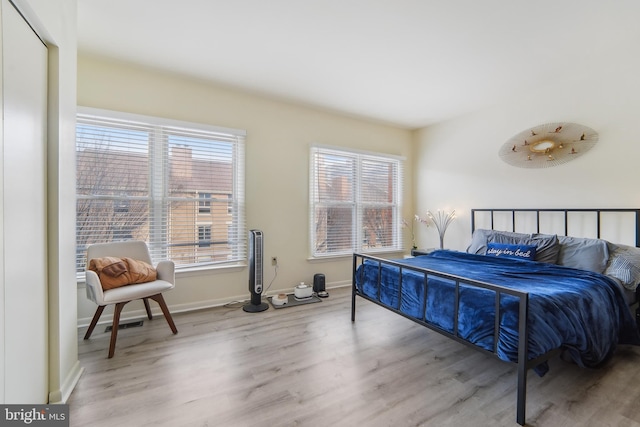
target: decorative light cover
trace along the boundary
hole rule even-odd
[[[542,168],[554,166],[570,161],[580,156],[593,147],[598,140],[598,134],[591,128],[574,123],[547,123],[523,131],[506,141],[499,151],[500,158],[507,163],[516,167],[531,168]]]

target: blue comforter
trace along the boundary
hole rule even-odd
[[[529,331],[528,348],[530,360],[558,347],[566,349],[580,366],[595,367],[607,360],[613,353],[618,343],[640,345],[640,338],[634,318],[626,305],[622,290],[614,281],[600,274],[544,263],[440,250],[425,256],[396,261],[408,265],[420,267],[488,283],[529,292],[529,308],[528,317]],[[399,309],[405,314],[425,321],[452,334],[454,323],[454,281],[429,276],[426,299],[424,300],[424,275],[403,269],[402,292]],[[494,351],[495,295],[492,291],[461,285],[458,320],[458,336],[489,351]],[[506,361],[517,361],[518,319],[518,299],[507,294],[500,297],[501,316],[497,356]],[[394,308],[398,308],[398,267],[384,265],[379,293],[380,302]],[[366,261],[358,269],[355,279],[359,292],[378,300],[378,263]],[[542,375],[546,370],[546,363],[535,370]]]

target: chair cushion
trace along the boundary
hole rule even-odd
[[[107,290],[123,286],[154,281],[157,279],[157,272],[151,265],[143,261],[131,259],[126,257],[122,258],[112,257],[92,258],[89,263],[89,269],[97,273],[101,283],[103,290]]]
[[[157,281],[143,283],[132,286],[124,286],[104,291],[104,304],[112,304],[134,300],[147,297],[173,289],[174,285],[172,283],[162,280],[155,280]]]

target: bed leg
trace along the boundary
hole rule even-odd
[[[527,322],[528,318],[528,295],[524,295],[519,302],[519,317],[518,321],[519,335],[518,339],[517,390],[517,424],[525,426],[526,397],[527,378],[528,344]]]
[[[352,293],[351,312],[351,321],[354,322],[355,320],[356,300],[356,293],[355,280],[352,285]]]
[[[356,299],[356,276],[358,255],[354,254],[352,262],[352,291],[351,314],[351,321],[353,322],[355,321]]]
[[[526,400],[526,394],[527,372],[526,366],[519,364],[518,367],[517,392],[517,424],[524,426],[525,424]]]

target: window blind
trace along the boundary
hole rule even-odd
[[[84,271],[86,263],[85,255],[87,246],[96,243],[133,239],[147,241],[154,262],[163,259],[172,259],[178,268],[189,266],[240,262],[246,259],[246,247],[244,205],[244,131],[225,129],[167,120],[158,118],[84,109],[77,116],[76,148],[77,160],[77,219],[76,224],[77,252],[76,263],[79,274]]]
[[[349,254],[355,251],[373,252],[378,251],[401,250],[403,246],[402,242],[401,221],[403,161],[398,157],[382,154],[366,153],[312,145],[310,160],[310,231],[311,253],[313,257]]]

